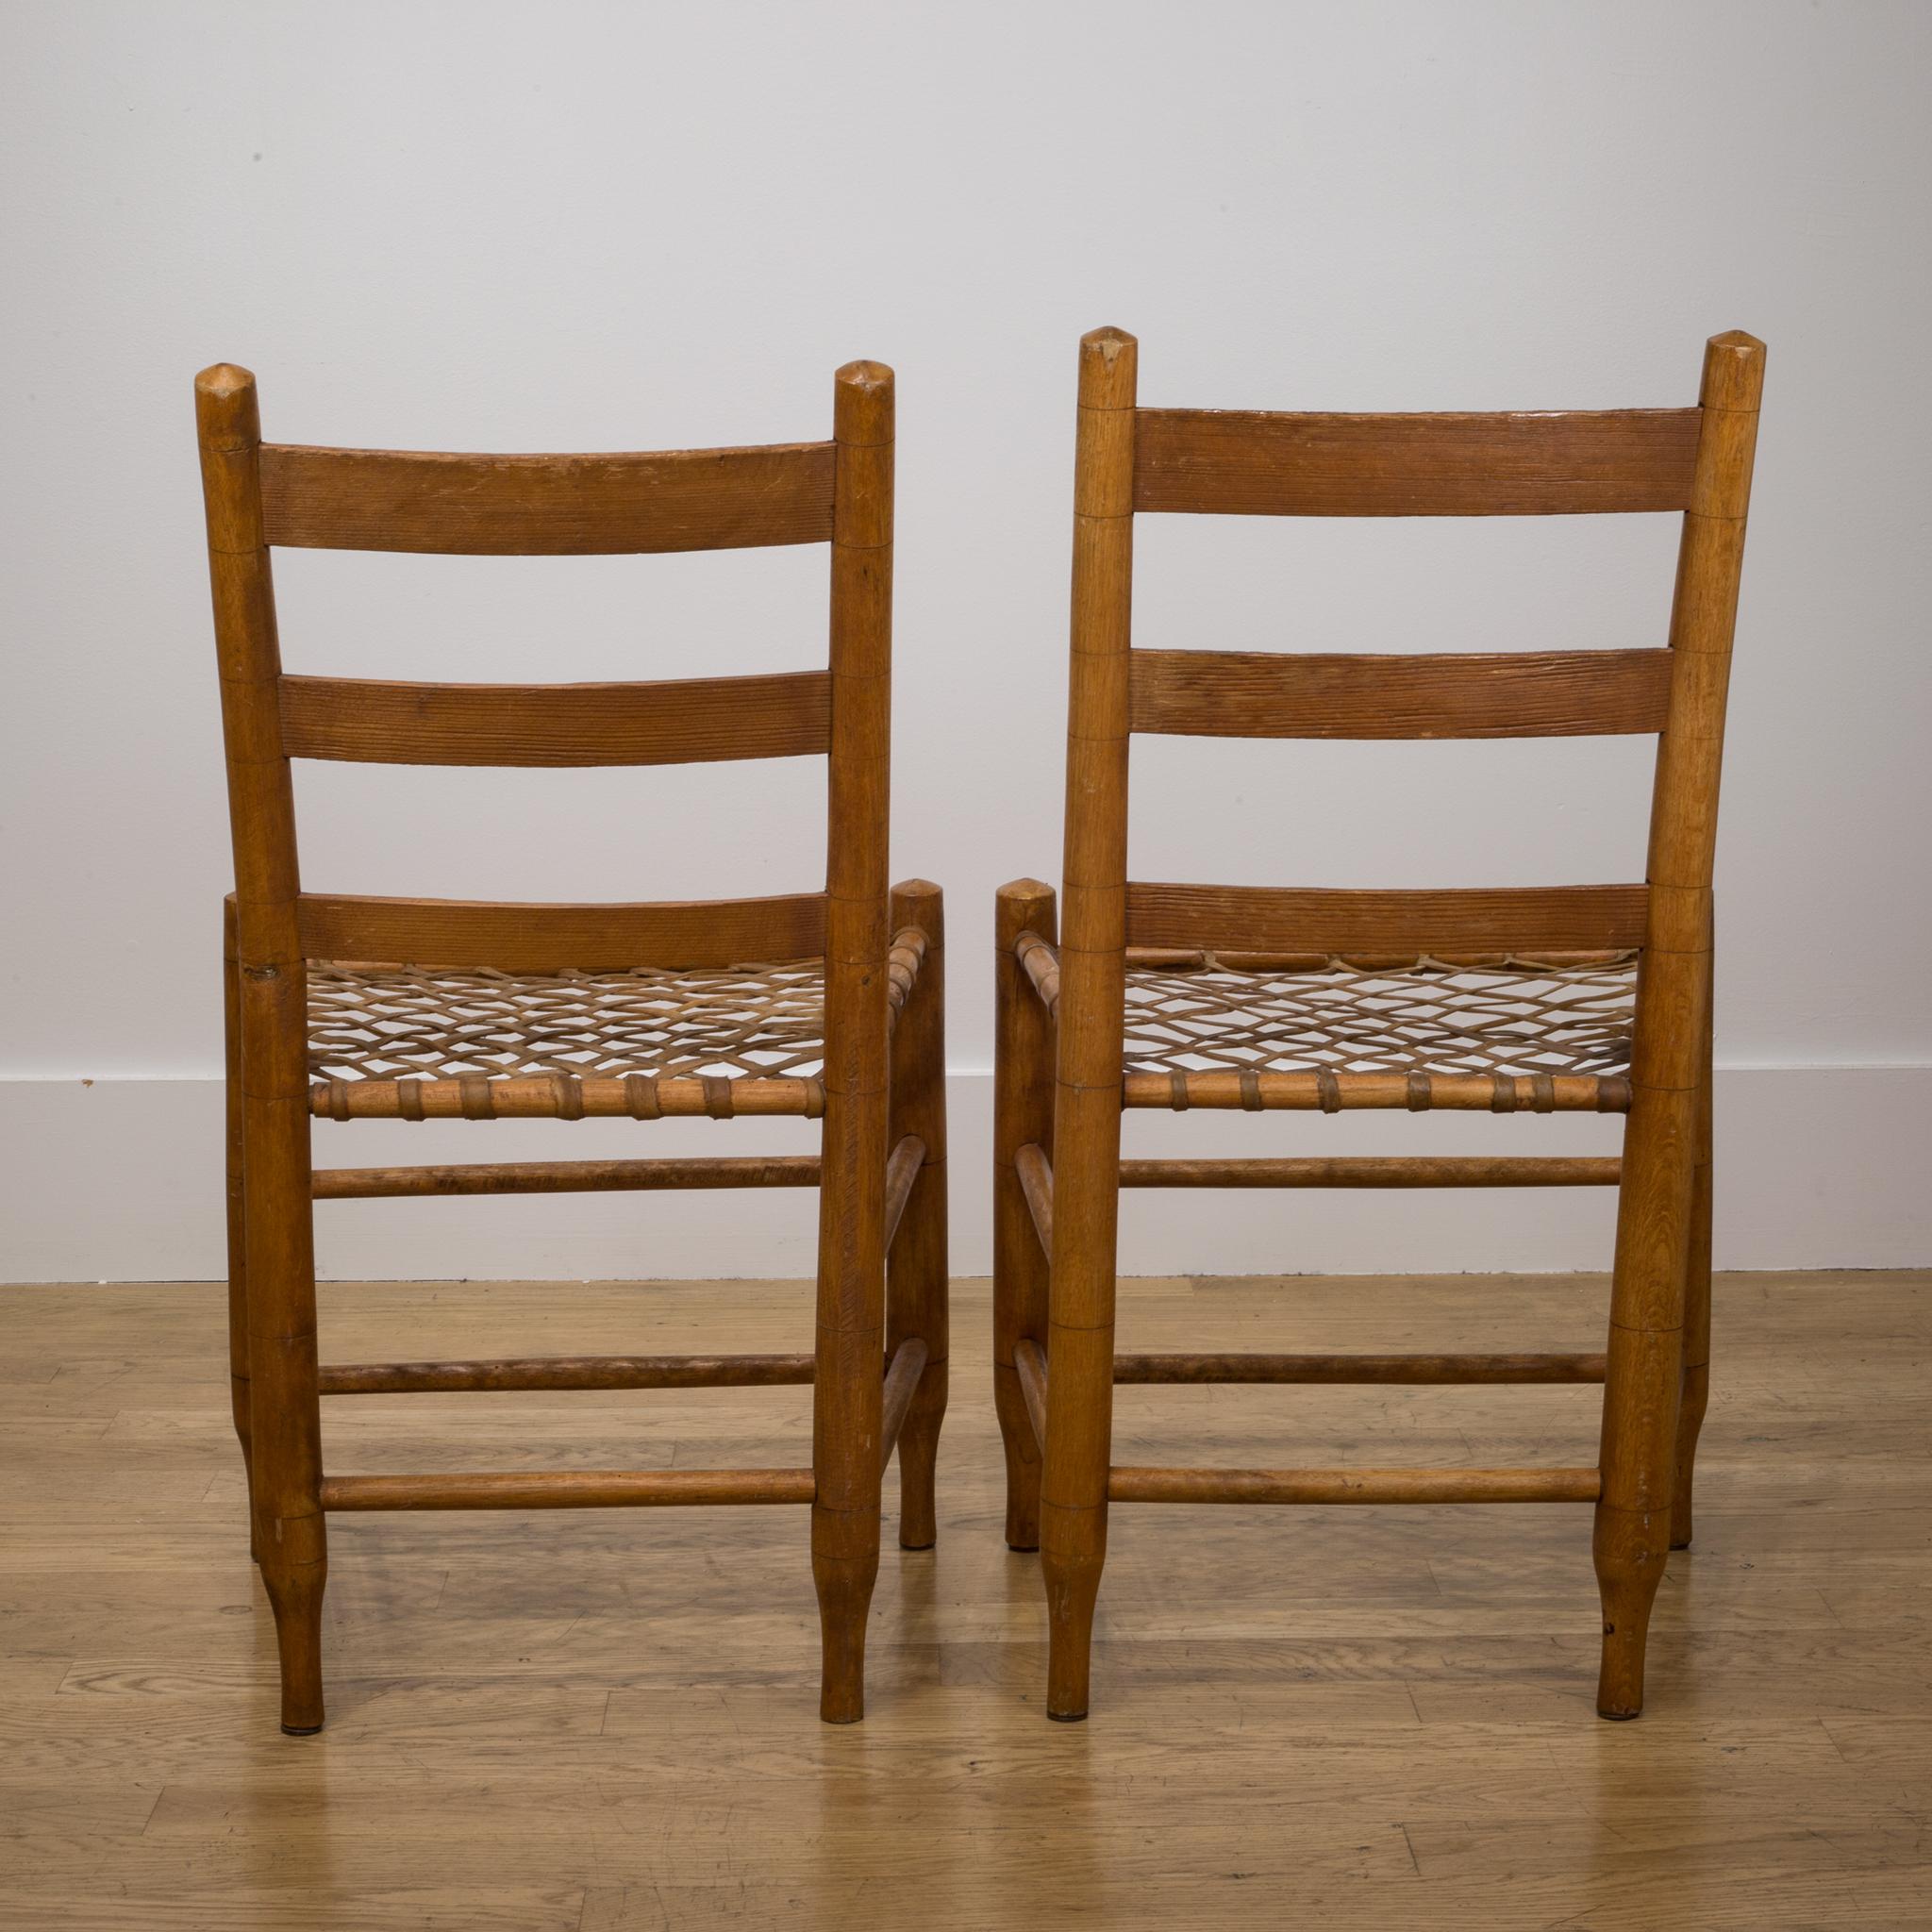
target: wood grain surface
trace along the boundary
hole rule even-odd
[[[1250,738],[1393,740],[1470,739],[1649,733],[1664,726],[1671,675],[1670,654],[1662,649],[1526,653],[1397,655],[1136,649],[1129,654],[1130,725],[1139,733]]]
[[[558,685],[464,685],[284,675],[278,685],[283,748],[291,758],[432,765],[555,767],[649,765],[791,757],[824,753],[829,748],[830,675],[823,670],[751,676]]]
[[[270,545],[479,555],[567,555],[658,553],[824,541],[832,535],[834,446],[817,443],[658,453],[494,456],[262,445],[260,464],[263,524]]]
[[[1428,1928],[1428,1932],[1916,1927],[1932,1919],[1932,1274],[1719,1276],[1719,1354],[1700,1463],[1696,1548],[1671,1555],[1650,1637],[1652,1694],[1638,1724],[1596,1720],[1597,1608],[1578,1508],[1116,1508],[1095,1638],[1095,1712],[1083,1726],[1041,1723],[1045,1624],[1035,1560],[1003,1547],[999,1448],[984,1370],[958,1374],[940,1458],[938,1548],[884,1562],[873,1608],[868,1722],[822,1726],[804,1509],[335,1515],[330,1522],[330,1727],[308,1740],[277,1734],[275,1637],[241,1536],[242,1475],[227,1410],[224,1292],[217,1284],[0,1289],[0,1924],[10,1932],[654,1932],[665,1926],[1008,1926]],[[1597,1390],[1149,1388],[1118,1391],[1122,1461],[1206,1465],[1574,1465],[1593,1458]],[[364,1398],[325,1404],[331,1463],[355,1470],[799,1466],[809,1453],[808,1389]],[[1459,1278],[1123,1281],[1120,1335],[1128,1349],[1600,1348],[1604,1279]],[[325,1359],[809,1347],[808,1283],[323,1287]],[[984,1363],[991,1336],[985,1284],[958,1283],[953,1309],[959,1363]]]
[[[1335,516],[1584,513],[1683,509],[1690,507],[1700,421],[1698,408],[1462,414],[1372,415],[1141,408],[1136,425],[1134,508],[1140,511]]]
[[[624,972],[641,963],[673,968],[719,967],[750,960],[793,960],[816,957],[825,945],[824,895],[813,892],[738,900],[580,905],[535,904],[304,894],[296,906],[305,956],[320,959],[381,961],[542,974],[565,971]]]
[[[1635,946],[1643,941],[1647,888],[1635,884],[1483,889],[1298,889],[1129,881],[1125,891],[1128,939],[1134,945],[1343,954],[1378,951],[1449,954],[1477,943],[1540,957],[1545,952]]]

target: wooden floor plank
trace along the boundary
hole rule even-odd
[[[872,1625],[869,1719],[848,1730],[816,1722],[816,1618],[800,1511],[376,1515],[333,1522],[326,1624],[330,1728],[300,1741],[275,1727],[273,1627],[247,1557],[215,1287],[0,1289],[0,1929],[270,1932],[629,1932],[721,1924],[987,1932],[1067,1920],[1104,1926],[1540,1928],[1932,1927],[1932,1276],[1827,1274],[1725,1276],[1717,1286],[1718,1370],[1700,1476],[1697,1548],[1672,1556],[1653,1630],[1650,1708],[1636,1725],[1593,1717],[1597,1617],[1586,1509],[1120,1509],[1096,1629],[1094,1717],[1072,1728],[1042,1721],[1044,1624],[1037,1560],[1003,1549],[985,1284],[959,1283],[937,1550],[885,1553]],[[1595,1453],[1591,1390],[1200,1388],[1123,1391],[1120,1459],[1197,1464],[1591,1462]],[[348,1398],[326,1405],[325,1450],[334,1469],[671,1468],[806,1460],[807,1390]],[[1147,1280],[1122,1284],[1124,1349],[1587,1349],[1603,1345],[1600,1277]],[[325,1359],[808,1347],[805,1283],[327,1286],[321,1316]]]

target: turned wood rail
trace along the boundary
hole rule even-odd
[[[1524,1187],[1617,1186],[1622,1164],[1618,1157],[1330,1157],[1309,1158],[1122,1159],[1119,1179],[1122,1188],[1228,1189],[1517,1188]]]
[[[673,1507],[811,1504],[816,1491],[812,1470],[804,1469],[668,1471],[572,1471],[325,1476],[319,1487],[322,1507],[330,1512],[409,1509],[536,1509],[560,1507]]]
[[[1108,1501],[1143,1503],[1301,1504],[1390,1504],[1597,1502],[1601,1487],[1597,1469],[1190,1469],[1115,1466],[1108,1472]]]
[[[1596,1501],[1599,1491],[1597,1470],[1236,1470],[1114,1466],[1109,1476],[1110,1502],[1228,1502],[1320,1503]],[[1115,1385],[1279,1383],[1339,1385],[1546,1383],[1602,1383],[1606,1357],[1587,1355],[1450,1356],[1277,1356],[1235,1354],[1117,1355],[1114,1367]],[[1024,1337],[1014,1344],[1014,1366],[1034,1441],[1046,1441],[1051,1383],[1047,1358],[1038,1343]]]
[[[710,1157],[627,1160],[534,1162],[376,1168],[323,1168],[311,1173],[311,1194],[315,1200],[401,1198],[595,1191],[817,1187],[821,1165],[817,1156],[786,1157]]]

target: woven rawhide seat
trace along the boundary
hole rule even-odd
[[[823,962],[817,959],[679,971],[640,967],[619,973],[529,974],[337,961],[308,962],[310,1111],[325,1118],[556,1118],[823,1114]],[[889,1000],[895,1012],[918,971],[924,937],[908,931],[894,941]]]
[[[1400,958],[1129,949],[1126,956],[1123,1101],[1129,1108],[1489,1109],[1494,1111],[1626,1111],[1638,952]],[[1042,1000],[1057,1009],[1059,974],[1053,947],[1029,933],[1016,949]]]
[[[1331,1111],[1352,1107],[1487,1107],[1494,1111],[1626,1110],[1637,957],[1634,951],[1527,958],[1509,954],[1453,960],[1425,957],[1405,960],[1136,951],[1128,953],[1124,1033],[1125,1105],[1132,1107],[1313,1107]]]

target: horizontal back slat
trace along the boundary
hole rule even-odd
[[[816,892],[753,899],[599,905],[492,903],[303,894],[298,903],[301,943],[306,958],[544,974],[566,971],[620,972],[642,965],[677,969],[813,958],[824,953],[824,897]]]
[[[1504,889],[1337,890],[1257,888],[1131,882],[1126,887],[1127,941],[1134,946],[1333,955],[1504,952],[1528,954],[1631,948],[1644,942],[1648,888],[1642,884]]]
[[[1474,739],[1657,732],[1665,724],[1671,672],[1668,650],[1583,651],[1538,654],[1332,655],[1136,650],[1130,656],[1130,727],[1137,732],[1223,737],[1327,739]]]
[[[279,700],[284,750],[293,758],[435,765],[563,767],[700,762],[825,753],[830,743],[830,674],[824,670],[782,675],[671,681],[537,686],[449,685],[284,675]]]
[[[1679,510],[1689,507],[1701,411],[1681,409],[1503,414],[1308,414],[1147,408],[1137,411],[1134,502],[1141,511],[1321,516],[1510,515]]]
[[[575,555],[660,552],[811,543],[831,539],[835,445],[820,443],[641,454],[487,456],[261,445],[260,472],[266,540],[270,545],[476,555]]]

